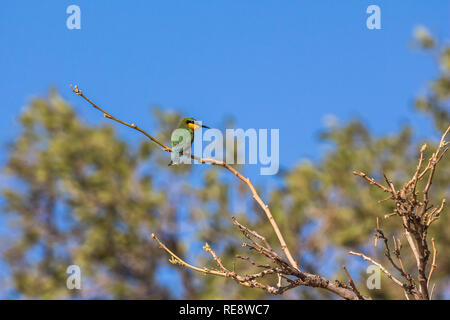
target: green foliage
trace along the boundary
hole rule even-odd
[[[11,267],[17,289],[27,297],[57,298],[66,296],[69,292],[65,287],[66,267],[77,263],[82,269],[83,275],[91,279],[85,291],[88,296],[139,297],[158,298],[167,297],[167,292],[159,286],[153,277],[158,261],[152,258],[160,252],[148,240],[149,230],[155,227],[161,206],[165,201],[164,193],[156,190],[148,177],[137,175],[137,170],[143,159],[140,152],[131,150],[124,141],[119,141],[110,125],[94,128],[82,123],[73,111],[54,91],[47,100],[35,99],[20,117],[22,132],[11,147],[10,155],[5,172],[15,178],[13,185],[3,190],[6,205],[3,211],[14,213],[10,220],[21,235],[19,240],[13,243],[4,255]]]
[[[442,48],[437,48],[436,42],[424,27],[419,27],[416,31],[416,40],[419,46],[425,50],[431,51],[438,58],[440,75],[429,85],[429,89],[427,94],[416,99],[415,104],[416,108],[421,111],[426,112],[431,114],[435,122],[437,128],[441,131],[445,131],[450,121],[449,105],[450,93],[450,46],[445,46]]]
[[[256,206],[244,184],[221,168],[207,166],[177,166],[168,168],[169,155],[138,134],[131,145],[115,134],[116,123],[94,126],[84,123],[70,106],[54,91],[47,98],[35,98],[20,116],[21,133],[10,145],[8,161],[4,169],[10,185],[2,190],[5,205],[2,211],[15,234],[14,239],[9,239],[3,257],[11,269],[13,286],[23,297],[44,298],[62,298],[78,295],[85,298],[163,298],[174,297],[159,279],[161,267],[168,268],[171,286],[180,286],[173,293],[180,292],[184,298],[233,298],[254,299],[267,297],[263,291],[242,287],[228,279],[202,275],[168,262],[169,257],[148,236],[153,232],[180,257],[197,266],[215,267],[210,255],[199,250],[207,240],[228,268],[244,274],[258,270],[246,261],[235,259],[236,255],[248,256],[252,254],[241,247],[242,235],[231,224],[231,215],[264,236],[279,252],[278,240],[260,208]],[[419,146],[427,142],[427,158],[437,142],[435,137],[430,141],[417,141],[413,134],[421,129],[404,126],[397,135],[374,136],[360,120],[354,120],[344,125],[332,124],[322,134],[320,139],[330,147],[319,162],[303,161],[282,175],[279,187],[263,192],[262,197],[270,204],[271,210],[294,256],[301,257],[301,266],[311,272],[324,273],[323,263],[336,262],[328,257],[330,250],[338,252],[340,260],[327,270],[342,280],[341,265],[350,261],[344,252],[350,249],[370,249],[376,218],[392,212],[392,204],[388,201],[377,203],[387,195],[351,174],[353,170],[363,171],[381,181],[383,171],[399,184],[405,182],[416,169]],[[437,136],[448,126],[450,117],[448,106],[450,91],[450,47],[437,48],[437,42],[424,31],[418,30],[416,39],[422,48],[436,52],[439,57],[441,75],[432,82],[426,95],[418,98],[415,104],[417,109],[430,115],[435,122]],[[448,259],[450,235],[445,229],[450,218],[446,212],[430,231],[438,248],[438,267],[433,277],[438,284],[434,296],[439,297],[448,281],[450,266]],[[447,156],[439,165],[431,191],[434,203],[449,195],[450,162]],[[170,141],[170,133],[178,125],[181,115],[155,109],[153,115],[159,128],[156,137],[165,142]],[[84,279],[82,291],[71,291],[66,288],[66,267],[72,264],[80,265]],[[283,298],[333,298],[324,292],[309,288],[288,291]],[[390,281],[383,279],[381,291],[362,292],[381,298],[403,298],[402,292],[391,287]],[[399,222],[394,218],[382,219],[384,231],[388,234],[395,233]],[[382,247],[373,250],[383,262]],[[359,287],[364,288],[365,277],[360,277]],[[267,261],[251,255],[259,264]],[[407,267],[413,263],[412,258],[404,261]]]

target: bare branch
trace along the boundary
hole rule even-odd
[[[448,150],[447,143],[444,139],[450,130],[449,126],[441,138],[439,145],[436,150],[429,159],[427,165],[423,168],[425,145],[421,146],[419,161],[413,176],[404,186],[397,191],[392,182],[385,174],[384,177],[389,189],[383,186],[363,173],[355,173],[385,191],[391,193],[392,197],[381,200],[384,201],[393,199],[395,203],[395,212],[384,216],[387,218],[393,216],[400,216],[402,220],[402,225],[405,236],[410,246],[416,261],[417,271],[418,288],[417,288],[411,275],[406,272],[400,252],[401,248],[401,241],[393,236],[394,252],[399,264],[398,266],[392,259],[388,241],[380,227],[377,218],[377,233],[375,239],[375,246],[378,239],[382,239],[385,244],[385,255],[390,263],[407,281],[409,285],[403,285],[406,298],[410,293],[417,299],[431,299],[429,292],[430,278],[436,268],[436,250],[434,240],[432,238],[433,252],[433,261],[428,277],[426,273],[427,266],[430,253],[427,242],[427,235],[428,229],[433,222],[439,219],[440,215],[444,208],[445,204],[445,199],[442,200],[439,208],[430,203],[430,198],[429,193],[437,165]],[[417,182],[423,178],[427,180],[422,192],[416,192],[417,188]],[[397,284],[398,279],[396,279],[385,269],[381,269]],[[351,253],[360,256],[369,261],[374,262],[372,259],[361,254]],[[418,193],[422,194],[422,201],[418,200]],[[381,264],[373,263],[381,266]]]
[[[350,284],[353,290],[358,297],[358,298],[362,300],[364,299],[360,292],[358,290],[350,274],[345,266],[343,266],[343,268],[346,274],[349,279]]]
[[[390,195],[382,201],[393,200],[395,204],[394,212],[386,215],[385,217],[397,216],[401,217],[403,229],[407,240],[416,259],[418,274],[419,288],[418,290],[411,275],[405,269],[401,254],[402,242],[393,236],[393,254],[397,259],[398,265],[392,257],[388,239],[384,234],[377,219],[375,242],[375,247],[379,238],[385,243],[385,255],[390,263],[405,279],[405,283],[396,278],[384,267],[373,259],[361,253],[350,251],[350,255],[358,256],[375,265],[395,283],[403,289],[407,300],[411,294],[415,299],[431,299],[434,285],[429,296],[428,290],[430,279],[436,267],[436,257],[437,253],[433,238],[433,262],[427,278],[425,272],[430,252],[427,243],[427,230],[430,225],[439,218],[445,204],[445,199],[442,200],[441,205],[437,208],[430,204],[429,193],[437,165],[447,151],[445,136],[449,132],[450,126],[442,136],[439,146],[429,159],[427,165],[423,168],[425,145],[421,147],[419,162],[412,178],[397,191],[390,179],[384,174],[388,188],[362,172],[353,171],[353,174],[361,177]],[[269,208],[260,197],[251,181],[227,163],[210,158],[200,158],[190,154],[191,159],[203,164],[207,163],[225,168],[246,184],[256,202],[265,213],[279,241],[287,261],[276,253],[269,244],[265,237],[241,224],[232,216],[232,222],[250,242],[243,242],[244,246],[262,255],[271,261],[271,265],[258,265],[250,257],[236,256],[263,270],[252,274],[244,275],[237,274],[234,263],[231,271],[227,268],[220,258],[206,242],[203,249],[210,254],[217,265],[217,269],[201,268],[191,265],[176,255],[152,233],[152,237],[170,256],[169,262],[201,273],[230,278],[243,286],[258,288],[273,294],[281,294],[290,289],[300,286],[305,286],[324,289],[334,293],[345,299],[360,300],[368,298],[361,295],[346,267],[342,266],[349,279],[349,285],[336,281],[332,282],[321,276],[301,271],[289,250],[277,224]],[[167,152],[172,152],[172,149],[136,125],[125,122],[113,116],[87,98],[77,87],[71,87],[74,93],[83,98],[107,118],[140,132]],[[256,281],[267,275],[276,275],[278,279],[277,285],[269,285]],[[422,191],[423,200],[418,202],[417,182],[426,176],[428,174],[426,185]],[[289,284],[282,286],[282,279],[286,280]]]
[[[247,185],[251,192],[255,200],[265,213],[275,232],[279,240],[282,249],[291,264],[295,269],[300,270],[297,263],[290,252],[276,222],[273,217],[269,208],[259,196],[249,178],[245,177],[235,169],[228,164],[224,163],[224,162],[209,158],[201,158],[191,155],[191,158],[200,162],[201,163],[209,163],[213,165],[217,165],[223,167],[232,173]],[[103,113],[105,117],[113,120],[138,131],[163,148],[163,151],[172,152],[171,148],[152,136],[144,130],[134,124],[130,124],[115,117],[94,103],[84,95],[77,85],[74,86],[70,85],[74,93],[83,98],[95,108]]]
[[[357,175],[365,179],[371,184],[376,186],[385,192],[389,193],[393,193],[391,192],[393,191],[385,187],[379,183],[374,179],[368,176],[364,173],[356,171],[353,171],[353,174],[356,175]]]

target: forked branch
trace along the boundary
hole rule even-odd
[[[282,249],[291,265],[298,270],[300,270],[297,263],[291,254],[275,220],[268,206],[262,200],[249,178],[245,177],[239,172],[227,163],[209,158],[202,158],[191,155],[191,158],[202,163],[209,163],[213,165],[221,166],[223,167],[232,173],[247,185],[255,200],[265,213],[280,243]],[[166,145],[133,123],[132,125],[115,117],[97,105],[84,95],[77,85],[73,86],[71,85],[73,92],[87,101],[96,109],[103,113],[104,117],[115,121],[121,124],[136,130],[143,134],[152,141],[162,147],[164,152],[172,152],[172,148]]]
[[[401,286],[405,292],[405,296],[412,295],[416,299],[429,300],[432,296],[429,291],[430,279],[437,266],[436,261],[437,249],[432,238],[433,254],[433,260],[428,275],[426,274],[430,253],[427,240],[428,229],[432,223],[438,220],[445,206],[445,199],[442,200],[440,205],[436,207],[430,204],[429,193],[437,165],[448,150],[448,143],[444,140],[450,130],[449,126],[444,133],[435,152],[431,155],[426,166],[423,166],[424,158],[424,152],[428,146],[423,145],[420,150],[419,161],[413,177],[403,185],[402,189],[396,190],[392,182],[384,175],[387,187],[378,182],[364,173],[355,171],[354,174],[363,178],[383,191],[391,194],[386,200],[392,199],[395,203],[394,212],[385,216],[386,219],[397,215],[416,262],[417,286],[411,274],[406,271],[403,262],[400,251],[402,246],[400,239],[393,238],[394,254],[399,264],[394,262],[389,247],[389,242],[381,229],[377,218],[376,241],[381,238],[385,245],[385,255],[390,263],[402,276],[405,281],[401,281],[393,276],[386,268],[371,258],[361,253],[349,252],[350,254],[359,256],[377,266],[395,283]],[[425,187],[417,193],[418,182],[423,179],[426,179]]]

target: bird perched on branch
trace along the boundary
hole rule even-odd
[[[173,130],[171,137],[172,151],[171,156],[171,160],[168,166],[179,164],[179,158],[186,152],[190,151],[192,144],[194,140],[194,131],[202,127],[210,130],[210,127],[203,125],[199,122],[193,118],[183,118],[180,123],[177,129]]]

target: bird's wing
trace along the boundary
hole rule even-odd
[[[180,156],[181,155],[185,152],[188,152],[190,149],[192,142],[192,137],[190,141],[188,140],[190,139],[183,139],[183,136],[179,136],[174,138],[172,136],[171,143],[174,150],[175,151],[179,151]]]

